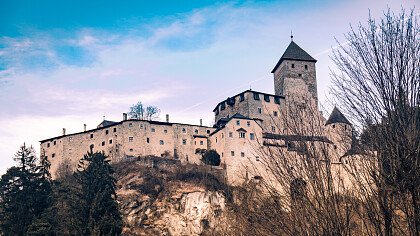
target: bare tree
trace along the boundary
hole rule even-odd
[[[129,111],[128,114],[132,119],[147,120],[152,120],[158,117],[160,112],[160,108],[159,110],[158,107],[154,106],[145,106],[139,101],[138,103],[131,106]]]
[[[334,51],[333,59],[340,72],[332,72],[334,86],[332,91],[340,105],[356,124],[358,129],[362,132],[362,153],[359,152],[361,164],[349,168],[360,191],[359,195],[362,199],[363,212],[366,217],[362,217],[365,225],[369,225],[371,230],[370,235],[391,235],[395,234],[414,235],[420,235],[420,102],[420,30],[417,16],[412,9],[408,14],[404,9],[399,14],[395,14],[388,10],[379,22],[369,17],[367,26],[359,25],[356,29],[352,28],[346,36],[349,45],[343,45]]]

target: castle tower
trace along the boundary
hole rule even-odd
[[[336,106],[332,112],[325,124],[326,129],[328,138],[334,143],[334,148],[341,156],[345,154],[351,147],[352,143],[352,125],[349,121],[340,111]]]
[[[315,101],[317,105],[317,94],[316,71],[315,64],[317,61],[293,41],[293,36],[291,36],[292,40],[284,53],[272,71],[270,72],[274,74],[274,79],[275,95],[282,95],[286,96],[291,95],[307,90]]]

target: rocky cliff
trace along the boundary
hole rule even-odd
[[[127,235],[208,235],[221,234],[227,225],[226,214],[229,188],[223,182],[224,175],[223,170],[211,168],[209,166],[183,165],[178,161],[151,157],[135,158],[121,162],[115,165],[116,174],[118,182],[118,200],[125,225],[123,233]]]

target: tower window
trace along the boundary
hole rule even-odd
[[[264,99],[266,102],[270,102],[270,98],[269,95],[264,95]]]
[[[130,152],[133,152],[133,149],[129,149]]]
[[[185,133],[186,133],[186,129],[184,128],[182,128],[182,132]]]
[[[240,125],[240,121],[238,119],[236,122],[237,125]]]
[[[198,129],[195,129],[194,133],[195,131],[195,134],[198,134]]]
[[[295,64],[292,64],[291,67],[294,68],[295,68]]]
[[[102,146],[105,146],[105,141],[102,141]]]
[[[274,97],[274,101],[276,104],[280,104],[280,98],[278,97]]]
[[[241,157],[245,157],[245,153],[243,152],[241,152]]]
[[[186,145],[187,144],[187,140],[185,139],[182,140],[183,145]]]
[[[335,124],[334,125],[333,123],[332,128],[335,128]]]
[[[258,93],[254,92],[253,94],[254,100],[260,100],[259,95]]]
[[[92,139],[93,138],[93,134],[90,134],[90,138]],[[55,143],[54,144],[55,146]]]
[[[114,128],[113,131],[116,132],[117,130],[117,128]]]
[[[302,77],[302,74],[298,74],[299,77]]]
[[[241,95],[240,93],[240,102],[244,101],[245,99],[243,92]]]
[[[47,143],[47,147],[50,147],[50,143]]]
[[[200,141],[200,145],[204,145],[204,142],[202,141]]]
[[[231,132],[229,132],[229,137],[233,138],[231,137],[233,137],[233,133]]]
[[[112,144],[112,139],[110,139],[109,142],[109,144]]]
[[[274,111],[273,114],[273,116],[277,117],[278,116],[278,112],[276,111]]]
[[[262,114],[262,108],[258,108],[258,113],[261,114]]]
[[[309,69],[308,68],[308,65],[305,65],[305,70]]]
[[[255,134],[254,133],[250,133],[250,140],[254,140],[255,138]]]
[[[155,132],[155,128],[151,128],[151,132]]]
[[[133,142],[133,137],[129,137],[129,142]]]
[[[150,139],[148,138],[146,138],[146,142],[149,143],[150,143]]]
[[[231,156],[234,156],[235,155],[233,150],[232,152],[231,150]]]
[[[160,145],[164,145],[164,141],[162,140],[160,140]]]
[[[272,126],[272,132],[275,132],[276,130],[275,126]]]
[[[106,130],[105,133],[107,136],[109,134],[109,130]]]

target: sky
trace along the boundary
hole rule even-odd
[[[331,109],[329,89],[331,85],[330,70],[335,70],[331,58],[331,48],[337,46],[337,42],[345,42],[344,34],[353,26],[366,23],[369,13],[378,20],[388,7],[395,12],[415,7],[416,1],[357,0],[347,1],[209,1],[205,0],[175,1],[90,1],[82,0],[64,1],[46,0],[40,1],[0,0],[0,124],[0,175],[13,165],[13,155],[23,143],[34,146],[39,153],[39,141],[61,135],[64,127],[70,133],[81,132],[85,123],[89,129],[95,128],[103,119],[120,121],[131,105],[141,101],[146,104],[159,106],[162,120],[169,113],[171,122],[198,124],[202,118],[204,125],[212,125],[214,119],[212,111],[218,102],[249,88],[266,93],[274,93],[274,83],[271,71],[290,42],[291,31],[296,43],[317,59],[317,79],[320,104],[328,113]]]

